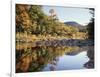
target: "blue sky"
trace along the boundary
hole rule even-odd
[[[92,16],[89,12],[89,10],[84,8],[70,7],[61,7],[57,6],[59,7],[55,6],[43,6],[43,10],[45,14],[50,15],[49,12],[50,9],[54,9],[58,17],[61,22],[71,21],[75,21],[79,23],[80,24],[84,25],[88,23],[89,23],[90,20]]]

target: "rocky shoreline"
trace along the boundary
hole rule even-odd
[[[60,40],[46,41],[38,41],[35,43],[37,47],[38,46],[45,46],[43,45],[48,46],[81,46],[79,47],[84,46],[93,46],[94,45],[94,41],[90,39],[85,40],[73,39],[68,39],[70,40],[62,39],[64,40]]]

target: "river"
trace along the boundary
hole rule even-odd
[[[26,72],[31,72],[46,71],[53,71],[66,70],[70,70],[85,69],[89,69],[94,68],[94,46],[81,46],[83,47],[75,46],[55,46],[57,47],[51,46],[35,46],[37,47],[31,46],[33,45],[28,43],[26,44],[17,44],[16,47],[16,71],[17,73]]]

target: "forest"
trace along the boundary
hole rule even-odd
[[[94,28],[91,29],[91,27],[88,27],[88,26],[92,24],[93,18],[92,18],[90,23],[87,26],[87,29],[83,30],[85,31],[80,31],[79,28],[72,26],[67,25],[62,22],[59,21],[59,19],[56,14],[53,14],[54,10],[55,9],[51,9],[50,12],[49,10],[50,16],[47,15],[43,12],[42,7],[43,6],[37,5],[30,5],[22,4],[24,5],[18,4],[16,4],[16,42],[34,42],[42,40],[52,40],[59,39],[57,40],[66,39],[87,39],[90,37],[87,35],[93,35],[93,33],[91,33]]]

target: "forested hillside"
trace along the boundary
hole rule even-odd
[[[36,5],[26,5],[16,4],[16,41],[19,41],[26,42],[27,39],[27,42],[31,42],[41,40],[46,40],[61,39],[86,39],[87,37],[87,32],[80,32],[78,28],[73,26],[68,26],[62,22],[59,21],[59,18],[55,17],[55,15],[52,15],[53,10],[54,12],[53,8],[49,13],[51,13],[51,15],[49,16],[44,13],[42,9],[42,6]]]

